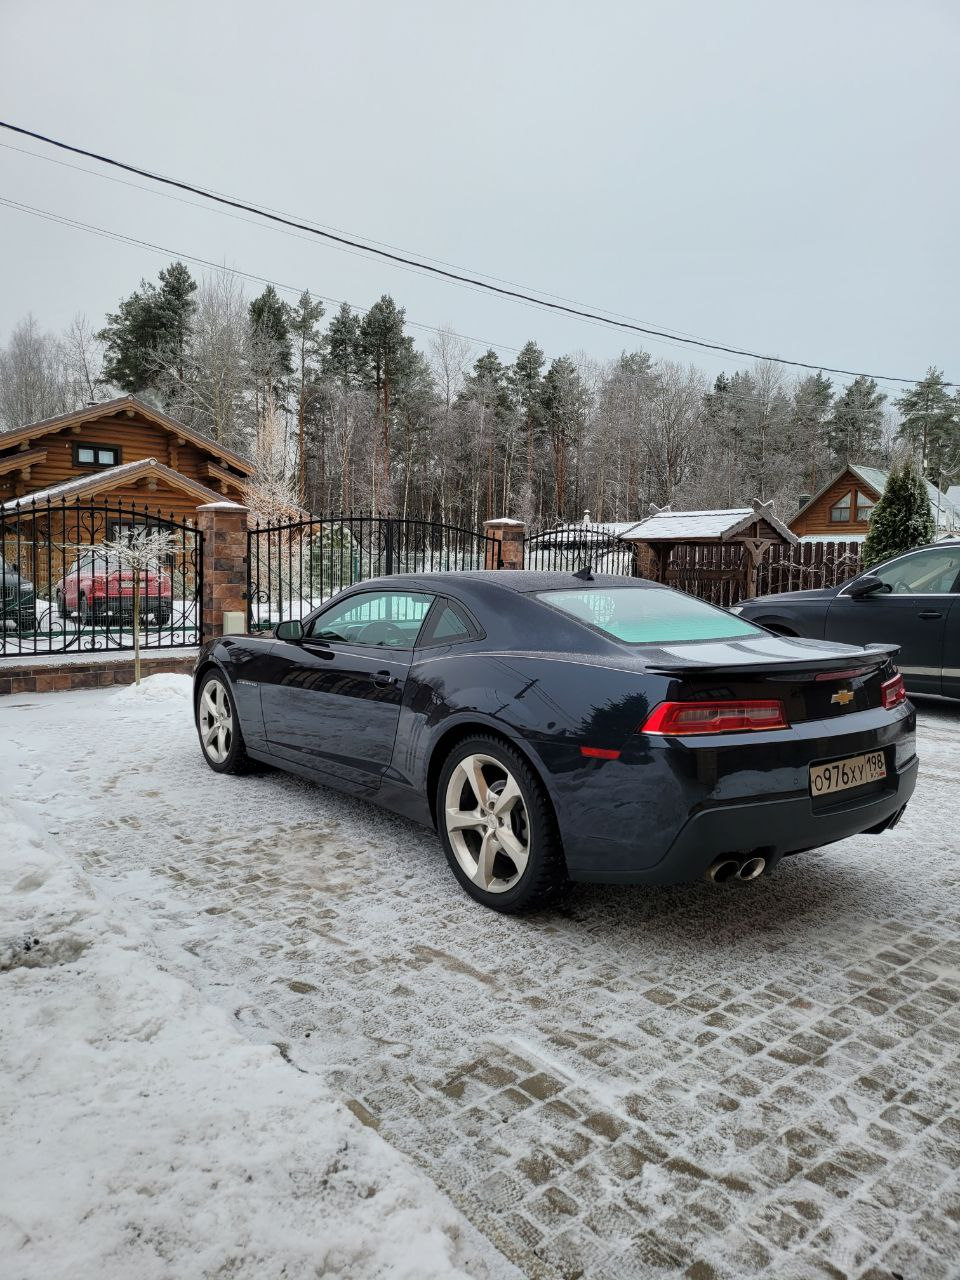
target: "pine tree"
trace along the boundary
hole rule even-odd
[[[304,503],[307,488],[306,465],[306,437],[311,428],[319,432],[318,457],[320,464],[319,482],[322,491],[324,479],[325,444],[322,429],[322,416],[317,412],[322,390],[320,371],[325,341],[318,325],[325,312],[321,302],[312,300],[308,291],[300,296],[296,307],[289,308],[287,318],[293,353],[293,389],[296,401],[297,433],[297,463],[296,470],[299,502]]]
[[[825,433],[833,402],[832,382],[821,371],[798,380],[794,388],[791,415],[790,432],[797,465],[803,469],[802,484],[805,490],[812,492],[817,489],[823,452],[826,446]]]
[[[574,364],[567,356],[554,359],[545,376],[541,399],[545,424],[553,447],[556,512],[558,517],[564,517],[567,499],[567,459],[570,442],[575,439],[586,408],[586,394]]]
[[[493,349],[489,349],[475,361],[473,371],[466,377],[460,399],[462,403],[471,403],[476,406],[478,431],[477,436],[478,446],[486,458],[486,493],[485,510],[487,519],[493,518],[496,501],[496,482],[494,460],[498,442],[504,446],[504,453],[509,457],[511,444],[509,428],[512,424],[513,407],[510,372],[502,363]]]
[[[106,326],[95,336],[105,343],[103,375],[106,381],[136,395],[154,389],[165,402],[176,394],[177,384],[183,384],[196,303],[193,296],[198,286],[183,263],[175,262],[159,273],[160,287],[141,279],[140,289],[121,302],[117,312],[108,315]]]
[[[868,566],[876,564],[910,549],[934,541],[935,529],[927,489],[919,470],[911,460],[899,467],[893,467],[883,493],[871,516],[870,527],[863,549],[863,562]]]
[[[942,372],[931,366],[924,378],[895,402],[902,415],[898,436],[909,443],[920,460],[922,469],[927,478],[940,487],[954,478],[960,468],[960,418],[957,401],[950,395],[945,385]]]
[[[368,311],[360,326],[360,349],[363,355],[365,384],[375,394],[382,434],[381,449],[381,484],[380,507],[384,512],[390,511],[392,464],[391,439],[391,400],[402,394],[404,384],[412,374],[413,339],[404,334],[405,310],[397,307],[390,295],[384,295]]]
[[[860,374],[835,401],[833,412],[825,425],[825,436],[835,465],[845,465],[851,462],[864,462],[880,446],[882,431],[882,409],[887,397],[879,391],[875,380]]]
[[[261,413],[270,394],[281,404],[285,401],[286,381],[293,373],[292,345],[289,318],[289,308],[280,298],[273,285],[268,285],[262,293],[250,303],[249,310],[253,348],[252,363],[254,373],[263,386]]]
[[[538,433],[542,418],[540,399],[542,390],[544,354],[540,347],[532,340],[526,343],[518,354],[510,373],[512,389],[523,416],[526,453],[525,487],[524,502],[529,509],[532,499],[534,459]]]

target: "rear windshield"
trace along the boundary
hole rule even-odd
[[[536,598],[622,642],[636,644],[732,639],[763,634],[759,628],[731,614],[668,588],[623,587],[549,591],[536,593]]]

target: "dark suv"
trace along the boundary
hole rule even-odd
[[[897,643],[901,649],[897,662],[909,692],[960,698],[960,539],[952,538],[907,552],[875,566],[840,586],[815,590],[787,592],[751,599],[733,607],[732,612],[781,634],[864,645],[873,642]]]
[[[22,633],[33,632],[36,628],[36,595],[34,584],[21,573],[20,566],[0,558],[0,629]]]

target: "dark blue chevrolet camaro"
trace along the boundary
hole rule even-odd
[[[915,718],[888,645],[856,646],[782,637],[681,593],[642,580],[580,574],[483,571],[380,578],[349,588],[300,621],[282,623],[269,635],[220,637],[202,648],[195,670],[195,708],[201,746],[211,769],[238,774],[258,760],[362,796],[437,829],[454,875],[473,898],[500,911],[519,911],[549,897],[568,880],[663,884],[700,879],[755,879],[784,857],[858,833],[883,831],[897,823],[916,783]]]

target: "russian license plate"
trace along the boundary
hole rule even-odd
[[[884,753],[879,750],[827,764],[810,766],[810,788],[812,796],[821,796],[861,786],[884,779],[887,775]]]

